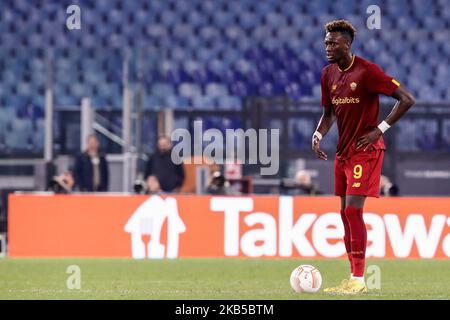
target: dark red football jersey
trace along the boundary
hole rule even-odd
[[[350,66],[344,70],[340,70],[337,64],[331,64],[325,67],[322,71],[321,85],[322,89],[322,105],[332,107],[336,116],[339,136],[336,152],[337,159],[348,159],[356,148],[356,142],[359,137],[368,133],[378,126],[379,122],[379,94],[391,96],[400,83],[393,78],[385,74],[379,66],[355,55],[354,55]],[[377,149],[385,149],[383,137],[372,145]]]

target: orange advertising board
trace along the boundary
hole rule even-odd
[[[156,258],[199,257],[329,258],[345,256],[345,248],[342,238],[344,232],[339,213],[340,200],[336,197],[293,197],[265,196],[233,197],[178,195],[162,196],[118,195],[39,195],[10,194],[8,220],[9,257],[111,257]],[[368,230],[367,257],[388,258],[433,258],[448,259],[450,255],[450,198],[381,198],[367,200],[364,217]]]

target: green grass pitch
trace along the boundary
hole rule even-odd
[[[342,259],[324,260],[314,260],[278,259],[274,260],[258,259],[192,259],[158,260],[106,259],[16,259],[6,258],[0,260],[0,299],[173,299],[266,299],[270,300],[289,299],[450,299],[450,260],[383,260],[369,259],[366,266],[377,265],[381,271],[381,290],[371,290],[368,294],[354,297],[342,296],[332,296],[323,294],[323,288],[337,284],[348,274],[348,262]],[[315,294],[295,294],[289,284],[289,277],[292,270],[300,264],[312,264],[320,270],[323,278],[322,290]],[[81,289],[68,289],[66,283],[69,276],[66,271],[70,265],[78,265],[81,271]]]

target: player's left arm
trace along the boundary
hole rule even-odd
[[[356,142],[356,149],[364,148],[364,151],[372,144],[378,140],[387,129],[396,122],[415,104],[415,100],[411,93],[395,79],[388,75],[376,64],[371,64],[367,67],[365,81],[365,87],[367,94],[383,94],[387,96],[390,96],[398,100],[388,117],[378,125],[379,126],[370,132],[358,138]]]
[[[398,88],[393,92],[391,96],[397,100],[398,100],[394,106],[390,114],[386,118],[386,119],[379,124],[378,127],[373,130],[369,133],[365,135],[358,138],[356,146],[357,149],[364,148],[364,151],[372,144],[378,140],[387,129],[388,129],[395,123],[415,104],[415,100],[411,93],[406,89],[402,86],[398,86]]]
[[[399,120],[415,103],[415,100],[411,93],[402,86],[400,86],[393,92],[392,97],[398,100],[394,106],[391,112],[384,121],[390,126],[391,126]],[[379,128],[376,129],[380,130]]]

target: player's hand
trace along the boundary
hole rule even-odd
[[[381,137],[382,133],[380,129],[376,128],[367,134],[362,136],[357,139],[356,148],[358,150],[362,148],[363,148],[363,151],[366,151],[370,145],[371,145],[375,142]]]
[[[323,160],[327,160],[327,156],[320,148],[320,141],[317,136],[314,135],[312,139],[312,149],[316,154],[318,158]]]

